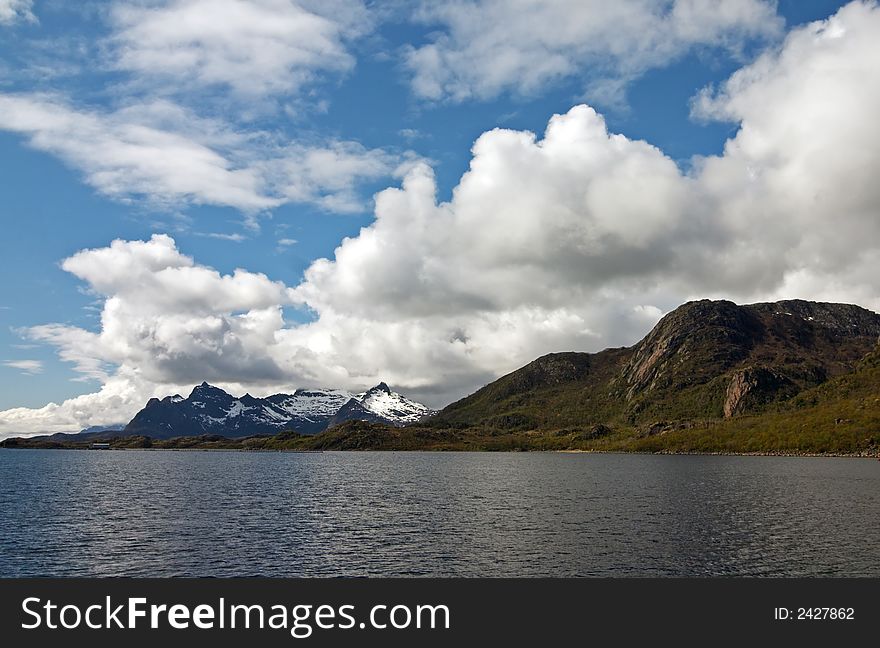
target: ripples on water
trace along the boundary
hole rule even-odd
[[[531,453],[266,453],[1,450],[0,575],[178,576],[880,576],[880,462],[854,459],[619,455]]]

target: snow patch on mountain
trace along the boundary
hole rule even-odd
[[[213,434],[230,437],[239,437],[257,434],[274,434],[286,429],[308,434],[317,433],[336,423],[351,419],[370,420],[399,425],[415,422],[433,413],[430,409],[393,391],[384,383],[358,394],[339,389],[298,389],[292,394],[277,394],[264,398],[256,398],[247,394],[238,398],[205,382],[193,389],[188,399],[175,395],[161,399],[151,399],[125,428],[126,434],[143,434],[160,438]]]
[[[298,389],[292,395],[282,394],[271,396],[266,399],[286,413],[290,417],[296,417],[311,420],[322,417],[329,417],[334,415],[340,407],[354,396],[346,390],[334,389]]]
[[[393,391],[383,382],[366,392],[359,394],[355,397],[365,409],[384,419],[397,423],[413,423],[433,413],[431,409],[424,405],[408,399],[400,394]]]
[[[232,403],[232,405],[228,411],[225,418],[232,418],[240,415],[244,412],[250,409],[244,405],[241,401],[237,400]]]

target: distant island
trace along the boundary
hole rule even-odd
[[[100,440],[115,448],[286,450],[554,450],[699,453],[816,454],[880,456],[880,316],[859,306],[794,300],[740,306],[728,301],[701,300],[684,304],[664,317],[637,345],[589,353],[568,352],[547,354],[435,413],[382,384],[358,396],[337,390],[299,391],[262,400],[247,396],[237,399],[204,383],[186,399],[176,396],[151,401],[123,430],[7,439],[0,446],[10,448],[85,448]]]

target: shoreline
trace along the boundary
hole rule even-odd
[[[708,451],[704,452],[688,451],[662,451],[654,452],[634,451],[592,450],[570,449],[572,450],[556,450],[547,452],[553,452],[571,454],[633,454],[659,456],[726,456],[749,457],[787,457],[810,458],[838,458],[871,459],[880,460],[880,454],[850,453],[803,453],[783,451],[763,452]]]
[[[616,450],[568,449],[554,450],[456,450],[434,449],[344,449],[312,450],[284,449],[210,448],[116,448],[98,449],[83,447],[0,447],[0,450],[35,450],[48,451],[65,450],[107,452],[209,452],[273,454],[281,453],[292,454],[357,453],[384,452],[415,453],[419,452],[434,453],[526,454],[531,453],[626,455],[669,456],[770,457],[811,458],[842,458],[880,460],[880,453],[804,453],[785,451],[759,452],[711,451],[700,452],[692,451],[661,451],[655,452]]]

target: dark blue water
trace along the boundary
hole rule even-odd
[[[880,461],[856,459],[559,454],[547,453],[330,453],[318,454],[193,452],[0,450],[0,575],[175,576],[399,576],[880,576]]]

